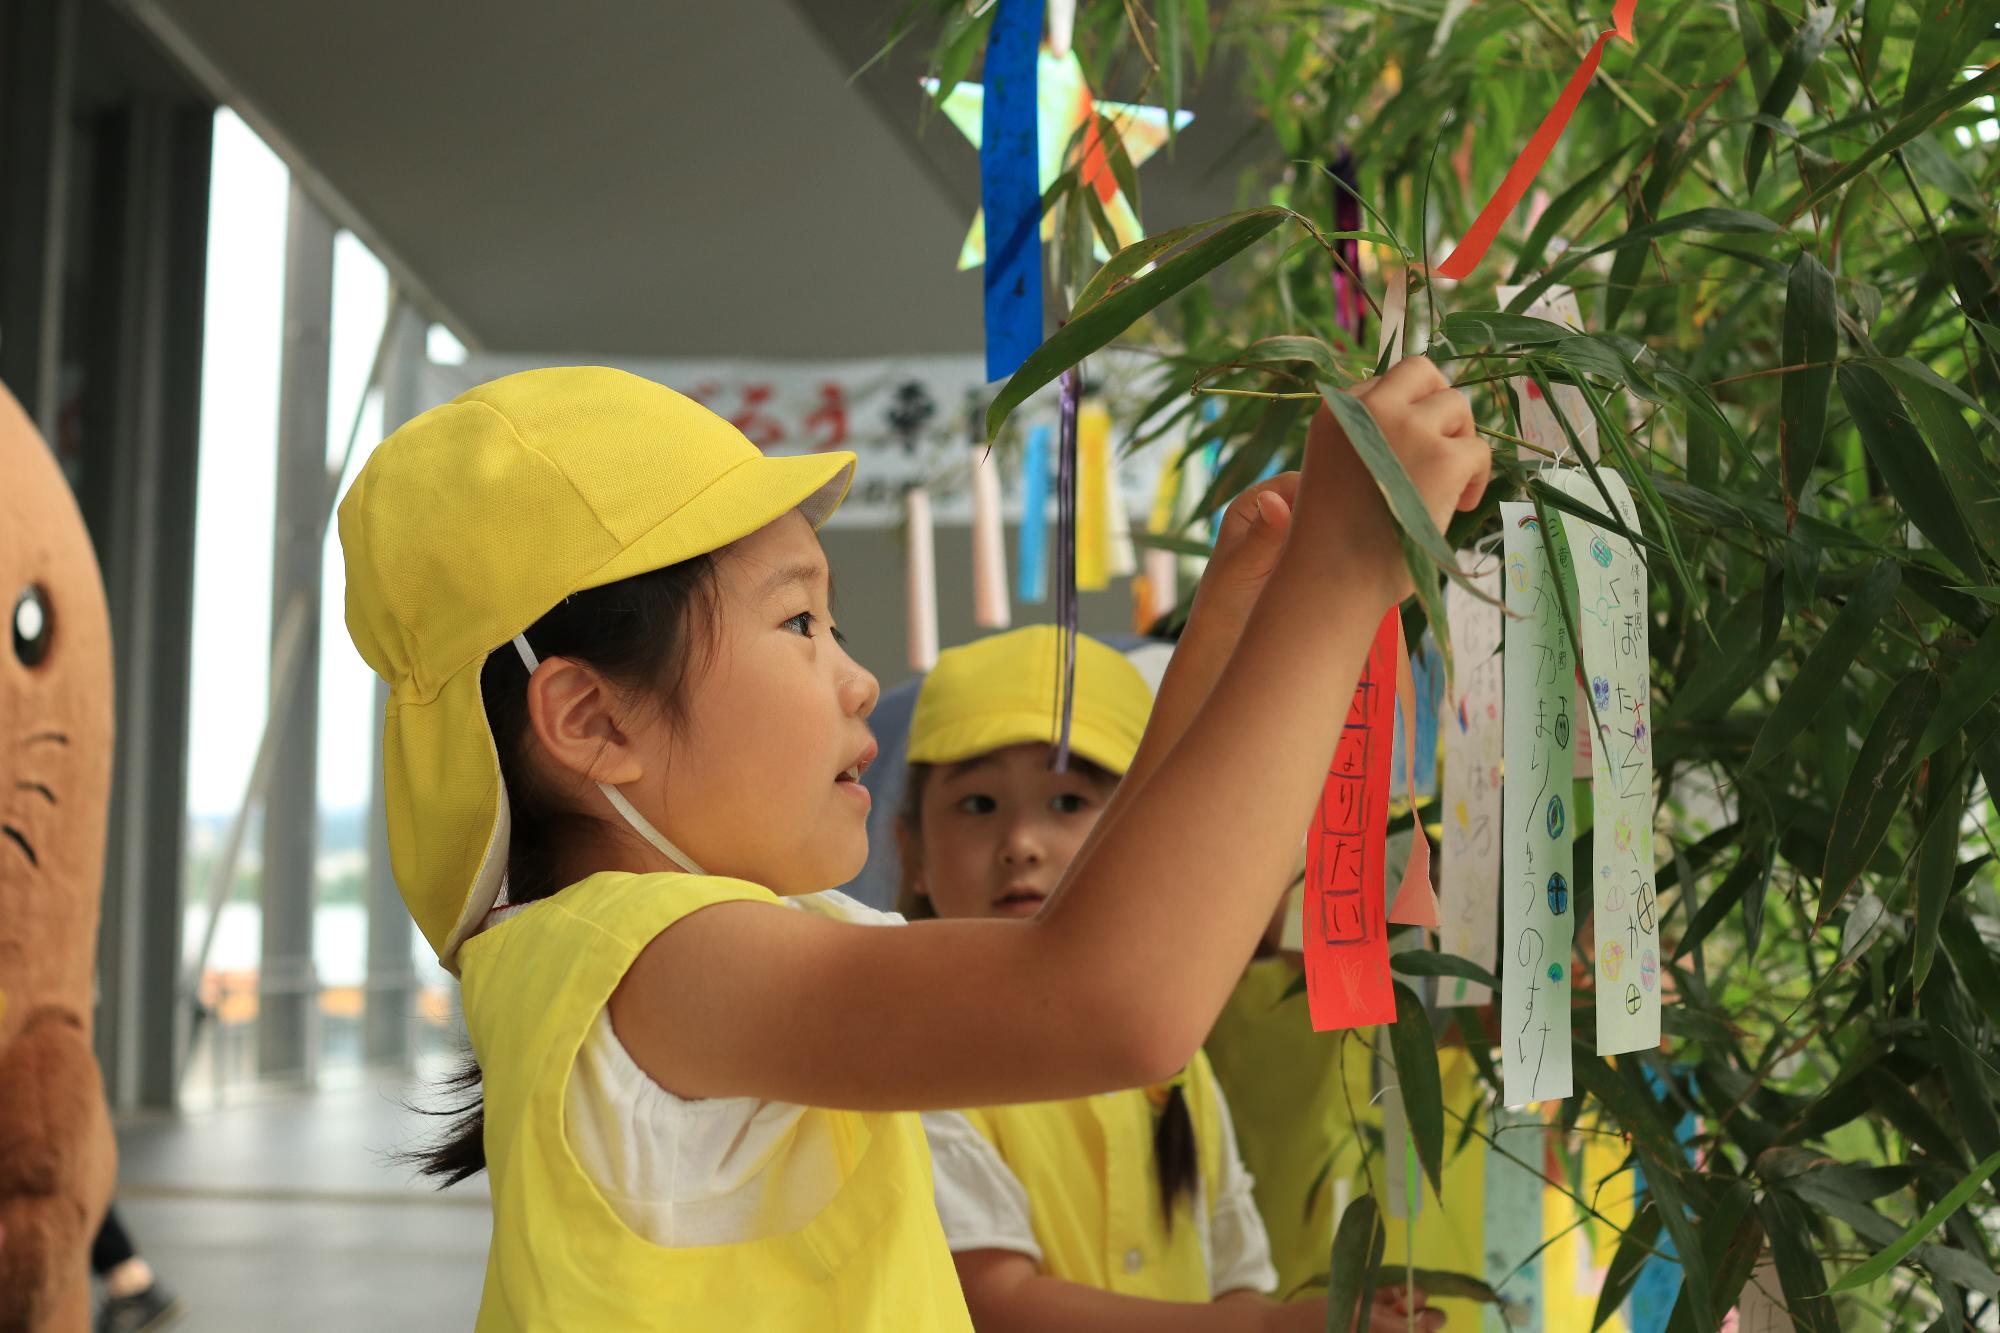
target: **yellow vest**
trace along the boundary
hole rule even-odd
[[[1300,969],[1280,958],[1252,962],[1211,1030],[1206,1049],[1229,1103],[1241,1154],[1256,1182],[1255,1194],[1269,1237],[1281,1295],[1303,1288],[1323,1288],[1335,1223],[1335,1192],[1352,1197],[1361,1158],[1348,1114],[1349,1104],[1366,1119],[1372,1094],[1368,1049],[1357,1039],[1346,1040],[1346,1089],[1335,1051],[1343,1045],[1334,1035],[1312,1032],[1303,994],[1283,998]]]
[[[1153,1147],[1156,1112],[1147,1089],[1134,1089],[1072,1100],[982,1108],[964,1113],[980,1134],[991,1143],[1026,1190],[1034,1236],[1043,1253],[1043,1274],[1131,1296],[1194,1303],[1208,1303],[1213,1293],[1189,1199],[1178,1199],[1172,1229],[1166,1224]],[[1181,1077],[1193,1127],[1203,1196],[1211,1217],[1219,1186],[1222,1143],[1215,1080],[1205,1055],[1198,1054]]]
[[[465,1018],[484,1077],[485,1137],[494,1226],[478,1328],[483,1331],[548,1330],[937,1330],[970,1333],[971,1326],[935,1209],[928,1150],[915,1114],[821,1111],[839,1151],[845,1183],[829,1204],[799,1231],[744,1242],[668,1249],[640,1239],[617,1218],[573,1156],[563,1129],[564,1090],[587,1032],[643,946],[688,913],[725,900],[779,901],[764,887],[722,878],[604,873],[526,907],[466,942],[461,955]]]

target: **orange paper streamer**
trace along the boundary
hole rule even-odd
[[[1613,12],[1613,27],[1600,33],[1569,82],[1455,250],[1437,268],[1438,275],[1460,281],[1471,274],[1483,258],[1500,229],[1523,198],[1567,126],[1597,70],[1607,41],[1615,35],[1635,43],[1632,21],[1637,0],[1618,0]]]

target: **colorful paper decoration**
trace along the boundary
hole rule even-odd
[[[1047,7],[1047,43],[1050,50],[1058,56],[1066,54],[1070,49],[1074,25],[1075,0],[1049,0]]]
[[[1109,411],[1101,400],[1093,398],[1081,403],[1077,418],[1076,567],[1078,589],[1095,591],[1108,588],[1111,575],[1111,530],[1113,505],[1121,503],[1112,467]]]
[[[1682,1267],[1672,1256],[1677,1252],[1671,1235],[1663,1231],[1655,1241],[1655,1248],[1661,1252],[1648,1257],[1632,1287],[1626,1304],[1632,1333],[1665,1333],[1682,1284]],[[1678,1120],[1674,1133],[1686,1160],[1693,1164],[1696,1160],[1695,1142],[1700,1133],[1700,1120],[1692,1111],[1686,1111]],[[1667,1097],[1666,1081],[1651,1068],[1642,1066],[1642,1072],[1653,1095],[1663,1102]],[[1643,1169],[1634,1166],[1635,1192],[1643,1193],[1645,1186]],[[1684,1077],[1684,1071],[1676,1070],[1676,1077]]]
[[[1314,1030],[1321,1031],[1394,1022],[1395,1006],[1388,964],[1383,857],[1387,823],[1388,762],[1399,617],[1393,609],[1381,620],[1350,705],[1308,837],[1304,939],[1308,1002]]]
[[[1390,923],[1436,929],[1439,923],[1437,901],[1432,881],[1432,859],[1428,838],[1420,824],[1413,823],[1411,840],[1398,891],[1388,906],[1387,919]],[[1398,615],[1396,639],[1397,691],[1398,708],[1391,731],[1392,739],[1397,725],[1407,732],[1414,732],[1419,708],[1411,659]],[[1416,813],[1419,803],[1413,780],[1406,774],[1402,785],[1410,812]]]
[[[1120,189],[1099,131],[1099,114],[1112,122],[1135,171],[1169,140],[1167,113],[1163,108],[1094,99],[1075,52],[1043,46],[1038,59],[1037,200],[1063,174],[1071,142],[1080,142],[1080,182],[1094,191],[1120,248],[1139,240],[1144,234],[1132,203]],[[980,83],[961,82],[944,97],[940,107],[948,118],[981,152],[984,173],[987,89]],[[959,256],[959,269],[977,268],[988,259],[987,232],[995,230],[990,205],[974,219]],[[1001,0],[1002,15],[995,18],[995,37],[989,39],[987,77],[991,81],[992,52],[1007,5],[1018,0]],[[1054,216],[1042,216],[1040,235],[1045,241],[1054,238]],[[1185,129],[1195,117],[1183,109],[1175,114],[1174,131]],[[926,78],[923,85],[935,95],[937,82]],[[1108,258],[1108,252],[1099,244],[1099,259]]]
[[[1048,496],[1051,477],[1051,444],[1055,428],[1046,422],[1030,427],[1024,446],[1022,460],[1021,516],[1016,598],[1024,603],[1037,604],[1047,601]]]
[[[983,89],[979,107],[982,219],[991,219],[994,241],[992,259],[983,278],[987,373],[989,382],[1010,376],[1041,343],[1043,326],[1043,281],[1039,165],[1046,154],[1038,132],[1037,48],[1042,26],[1041,0],[998,0],[985,57],[987,89]]]
[[[1595,883],[1597,1051],[1606,1055],[1658,1047],[1660,1036],[1660,953],[1654,888],[1652,758],[1646,565],[1631,541],[1565,513],[1562,519],[1574,562],[1584,674],[1596,717],[1593,775],[1593,843]],[[1581,503],[1604,509],[1604,499],[1586,473],[1567,469],[1548,469],[1542,478]],[[1631,531],[1638,531],[1636,510],[1622,477],[1606,468],[1598,471],[1618,516]]]
[[[1400,711],[1397,716],[1391,788],[1407,785],[1412,787],[1419,798],[1437,795],[1440,702],[1443,691],[1442,661],[1435,639],[1427,627],[1410,659],[1415,710],[1415,741],[1411,742]]]
[[[1600,32],[1579,67],[1457,247],[1438,268],[1439,276],[1462,280],[1476,268],[1503,225],[1528,190],[1567,125],[1597,69],[1609,38],[1615,34],[1636,45],[1631,20],[1638,0],[1617,0],[1612,28]]]
[[[985,629],[1005,629],[1010,625],[1003,523],[1001,513],[1001,487],[997,454],[987,445],[972,445],[973,520],[971,529],[975,626]]]
[[[1480,599],[1454,581],[1445,587],[1446,618],[1457,661],[1457,677],[1445,699],[1441,727],[1444,738],[1440,887],[1442,951],[1469,959],[1497,975],[1501,844],[1502,736],[1502,609]],[[1480,592],[1497,602],[1501,595],[1501,561],[1497,555],[1460,552],[1459,564]],[[1442,980],[1443,1002],[1455,1005],[1482,1005],[1492,998],[1488,987],[1460,978]]]
[[[1572,450],[1569,439],[1534,379],[1517,375],[1508,381],[1515,398],[1523,439],[1557,458]],[[1600,455],[1596,420],[1578,387],[1567,384],[1552,384],[1554,403],[1593,463]],[[1523,314],[1557,323],[1582,334],[1584,330],[1575,293],[1570,287],[1556,285],[1527,306]],[[1524,288],[1503,284],[1496,288],[1496,297],[1504,307]],[[1531,466],[1550,460],[1542,455],[1529,455],[1520,459]]]
[[[1506,1297],[1510,1310],[1488,1309],[1482,1316],[1483,1333],[1512,1333],[1542,1329],[1542,1200],[1545,1183],[1527,1164],[1539,1164],[1543,1158],[1544,1123],[1533,1114],[1495,1106],[1490,1114],[1493,1145],[1484,1160],[1484,1278]]]
[[[1579,388],[1566,384],[1551,384],[1552,399],[1544,400],[1541,387],[1528,376],[1515,376],[1508,380],[1515,399],[1522,437],[1542,452],[1516,451],[1522,462],[1534,467],[1574,455],[1574,447],[1561,424],[1565,421],[1590,460],[1599,459],[1599,442],[1596,419]],[[1560,324],[1581,333],[1583,326],[1573,289],[1556,285],[1526,308],[1525,314]],[[1591,779],[1593,739],[1589,727],[1578,731],[1574,755],[1574,777],[1586,781]],[[1495,290],[1503,306],[1523,288],[1502,284]],[[1583,700],[1584,681],[1578,680],[1578,713],[1589,712]]]
[[[926,488],[916,485],[905,492],[905,550],[907,659],[911,670],[923,672],[934,666],[939,653],[936,592],[934,530],[929,494]]]
[[[1502,1058],[1505,1104],[1516,1107],[1572,1095],[1571,1022],[1573,918],[1569,877],[1573,872],[1572,749],[1573,661],[1558,598],[1567,595],[1568,570],[1550,569],[1539,521],[1531,504],[1502,502],[1505,604],[1510,616],[1504,641],[1502,842],[1503,856]]]

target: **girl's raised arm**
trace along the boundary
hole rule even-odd
[[[1161,1080],[1181,1068],[1198,1048],[1268,921],[1289,874],[1379,618],[1409,590],[1398,540],[1376,485],[1329,417],[1315,420],[1285,546],[1211,687],[1202,690],[1203,654],[1177,661],[1163,689],[1200,702],[1182,726],[1172,707],[1149,731],[1140,762],[1043,914],[1029,923],[960,919],[891,930],[861,927],[750,903],[724,903],[696,912],[655,939],[634,964],[612,1002],[613,1023],[630,1054],[661,1085],[684,1098],[741,1095],[856,1109],[925,1109],[1068,1097]],[[1484,488],[1490,465],[1465,401],[1427,360],[1410,358],[1370,388],[1364,400],[1441,525],[1454,507],[1471,508]]]

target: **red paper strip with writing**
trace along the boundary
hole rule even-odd
[[[1391,609],[1378,628],[1350,706],[1308,838],[1304,930],[1305,962],[1309,1009],[1314,1030],[1323,1031],[1394,1022],[1395,1006],[1388,962],[1384,872],[1399,618]]]

